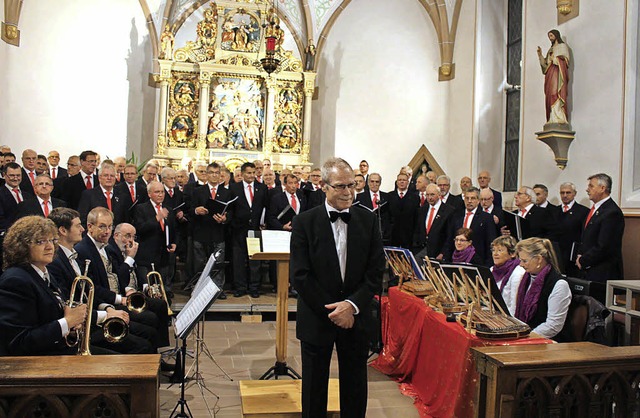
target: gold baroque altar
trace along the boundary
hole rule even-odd
[[[185,46],[174,50],[174,28],[166,27],[160,39],[158,59],[159,75],[155,78],[160,88],[155,149],[154,157],[176,168],[185,157],[198,160],[230,162],[234,165],[246,161],[268,158],[278,165],[309,164],[311,109],[316,73],[304,70],[302,63],[293,53],[282,48],[284,36],[277,13],[263,0],[250,0],[245,3],[241,1],[218,1],[204,5],[204,19],[197,23],[195,41],[188,41]],[[276,36],[276,57],[280,62],[278,69],[269,75],[262,68],[260,60],[266,56],[265,36]]]

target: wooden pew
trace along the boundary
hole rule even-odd
[[[631,417],[640,415],[640,347],[610,347],[587,342],[543,345],[496,346],[471,348],[480,376],[480,383],[476,398],[476,417],[558,417],[562,416],[581,417]]]
[[[158,376],[160,355],[156,354],[142,355],[49,356],[17,357],[0,357],[0,417],[17,416],[87,417],[98,416],[141,418],[152,418],[159,417],[159,383]]]

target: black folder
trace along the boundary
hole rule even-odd
[[[526,219],[521,217],[516,213],[504,211],[504,221],[506,226],[510,233],[515,239],[519,241],[531,237],[529,221]]]

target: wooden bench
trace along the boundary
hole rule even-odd
[[[637,416],[640,412],[640,387],[640,347],[610,347],[587,342],[539,345],[497,346],[472,348],[477,370],[480,374],[480,383],[476,398],[476,417],[549,417],[560,416],[583,417],[626,417]]]
[[[152,418],[159,417],[159,407],[158,374],[161,355],[155,354],[143,355],[46,356],[20,357],[0,357],[0,417],[44,416],[61,417],[85,417],[102,416],[140,418]]]

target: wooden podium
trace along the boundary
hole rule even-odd
[[[289,253],[274,253],[260,252],[252,255],[250,259],[261,261],[277,261],[277,284],[276,307],[276,343],[275,347],[276,355],[276,363],[271,368],[260,377],[260,381],[273,378],[278,379],[279,376],[288,376],[295,379],[301,379],[300,375],[286,363],[287,355],[287,351],[288,329],[287,325],[288,319],[288,299],[289,277]]]

